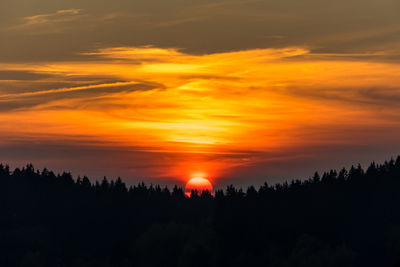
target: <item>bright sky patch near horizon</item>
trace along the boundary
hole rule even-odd
[[[116,1],[112,6],[103,1],[14,1],[4,0],[0,9],[0,161],[16,166],[31,162],[39,167],[61,170],[70,170],[75,174],[121,176],[134,182],[140,180],[183,183],[200,173],[217,185],[229,182],[245,185],[288,178],[304,178],[314,171],[382,160],[400,154],[400,33],[400,4],[396,1],[303,1],[221,1],[217,2],[197,1],[189,3],[178,1]]]

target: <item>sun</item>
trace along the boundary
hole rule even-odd
[[[192,190],[196,190],[199,192],[207,190],[211,192],[212,192],[213,188],[212,184],[211,183],[208,179],[200,177],[196,177],[191,179],[186,183],[185,189],[186,195],[190,196],[190,194]]]

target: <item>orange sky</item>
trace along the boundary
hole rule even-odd
[[[78,155],[88,147],[98,149],[105,153],[118,149],[119,156],[107,159],[115,175],[157,177],[170,177],[184,181],[201,173],[216,180],[231,176],[239,169],[251,170],[252,166],[260,173],[270,174],[267,163],[296,158],[319,158],[318,148],[331,147],[345,147],[344,154],[357,147],[395,140],[400,133],[400,93],[398,87],[400,83],[400,63],[375,61],[367,54],[317,54],[304,47],[291,47],[279,49],[257,49],[197,55],[189,54],[173,48],[167,49],[152,47],[113,47],[80,54],[82,60],[70,61],[0,63],[0,71],[14,73],[37,75],[34,80],[1,80],[0,102],[0,144],[4,149],[19,145],[52,144],[77,147],[74,153]],[[62,150],[57,152],[53,159],[39,159],[34,154],[41,150],[33,149],[24,160],[43,165],[51,165],[54,158],[64,158]],[[84,162],[102,162],[104,156],[93,154],[83,157]],[[65,161],[65,168],[74,170],[75,163]],[[129,167],[130,152],[148,156],[133,157]],[[124,168],[113,162],[122,159],[125,163]],[[8,160],[4,155],[0,160]]]

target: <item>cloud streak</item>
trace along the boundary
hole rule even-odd
[[[116,83],[100,84],[90,85],[86,86],[82,86],[67,88],[62,88],[54,89],[39,91],[31,92],[17,93],[11,94],[13,93],[5,94],[0,94],[0,101],[2,100],[6,100],[12,98],[28,97],[33,96],[47,95],[48,94],[59,93],[72,92],[86,90],[102,88],[118,87],[121,86],[132,85],[139,84],[136,82],[114,82]]]
[[[23,24],[19,26],[24,27],[25,27],[33,25],[42,24],[53,23],[69,21],[76,19],[76,15],[77,15],[82,11],[79,9],[68,9],[64,10],[59,10],[54,13],[46,14],[42,14],[31,16],[25,17],[22,19],[26,22]]]
[[[72,23],[84,17],[81,9],[66,9],[64,10],[59,10],[53,13],[41,14],[34,15],[25,17],[22,18],[20,23],[14,25],[10,25],[3,28],[6,32],[24,32],[28,34],[44,34],[61,33],[65,30],[72,27]]]

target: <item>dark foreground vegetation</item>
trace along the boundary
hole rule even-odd
[[[250,187],[243,191],[230,186],[226,190],[215,192],[215,197],[206,192],[187,198],[181,188],[176,187],[172,189],[141,185],[127,188],[121,179],[93,184],[85,177],[74,180],[69,173],[57,175],[47,170],[37,171],[30,165],[11,172],[7,166],[0,165],[0,266],[163,266],[325,266],[399,266],[400,254],[400,157],[380,165],[372,164],[364,171],[360,166],[338,172],[333,170],[304,181],[297,180],[272,186],[266,184],[259,188]]]

